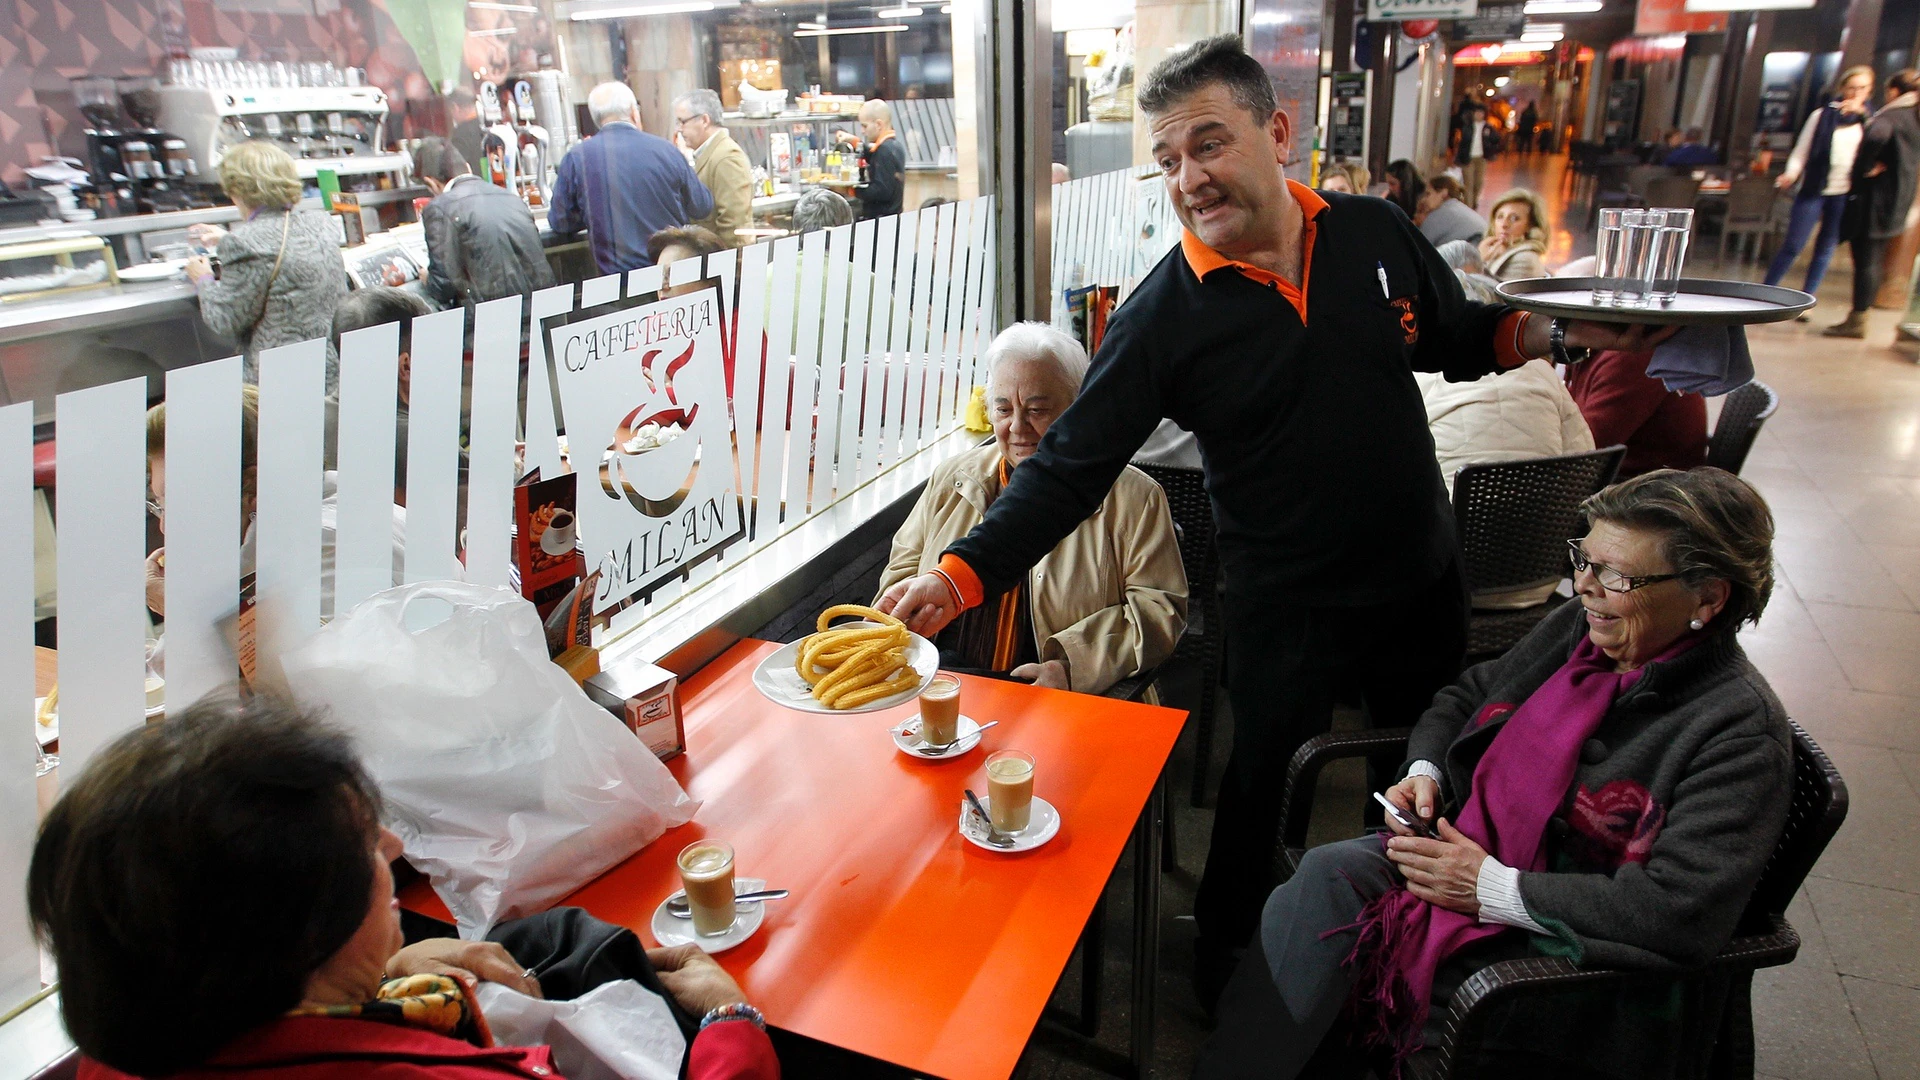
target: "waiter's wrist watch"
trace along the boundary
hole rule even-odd
[[[1592,350],[1587,348],[1568,349],[1565,342],[1567,323],[1563,318],[1555,317],[1550,320],[1549,333],[1550,356],[1554,363],[1568,365],[1584,361],[1590,357]]]

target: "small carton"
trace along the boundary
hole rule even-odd
[[[586,680],[583,687],[591,699],[615,714],[664,762],[680,754],[685,750],[684,728],[677,697],[677,676],[665,669],[636,660],[628,660],[604,669]]]

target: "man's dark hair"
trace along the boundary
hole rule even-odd
[[[1885,85],[1896,93],[1902,95],[1920,90],[1920,69],[1906,68],[1894,72],[1888,76]]]
[[[413,152],[413,170],[416,177],[423,180],[428,179],[444,184],[459,176],[470,172],[470,164],[456,147],[444,138],[430,137],[422,140]]]
[[[372,852],[379,820],[379,794],[347,737],[276,698],[218,694],[161,723],[134,729],[99,752],[48,813],[38,835],[27,879],[28,917],[59,967],[65,1028],[83,1053],[122,1072],[153,1077],[200,1063],[236,1037],[282,1015],[300,1002],[309,977],[352,938],[368,915],[375,870]]]
[[[400,348],[404,351],[410,348],[411,324],[413,318],[430,314],[433,309],[423,298],[413,292],[388,286],[370,286],[350,291],[335,307],[333,334],[336,348],[341,336],[352,331],[389,323],[399,323]]]
[[[675,246],[686,248],[698,257],[725,250],[725,245],[717,235],[705,227],[690,225],[659,230],[649,237],[647,246],[650,259],[657,264],[667,248]]]
[[[1257,123],[1265,124],[1279,108],[1271,80],[1259,62],[1247,54],[1238,35],[1224,34],[1199,41],[1183,51],[1170,55],[1151,70],[1135,97],[1139,108],[1148,115],[1163,112],[1177,102],[1213,84],[1225,85],[1237,105],[1249,111]]]

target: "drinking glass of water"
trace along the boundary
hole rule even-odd
[[[1592,299],[1597,304],[1608,304],[1614,301],[1618,289],[1625,249],[1624,215],[1630,212],[1625,208],[1603,208],[1598,211],[1598,230],[1596,242],[1596,260],[1594,270],[1596,283],[1592,291]]]
[[[1644,304],[1654,237],[1657,228],[1659,211],[1641,210],[1627,210],[1622,214],[1623,252],[1616,288],[1616,303],[1637,306]]]
[[[1671,303],[1678,293],[1688,246],[1694,210],[1689,209],[1666,209],[1648,212],[1659,217],[1649,258],[1646,295],[1649,302]]]

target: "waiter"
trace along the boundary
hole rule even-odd
[[[1210,1010],[1271,889],[1270,869],[1286,762],[1303,740],[1328,730],[1335,691],[1357,685],[1378,728],[1411,725],[1459,671],[1469,608],[1451,518],[1413,370],[1436,371],[1464,381],[1571,346],[1647,349],[1661,337],[1642,329],[1550,321],[1498,306],[1469,303],[1450,270],[1397,207],[1374,197],[1317,193],[1282,176],[1293,134],[1261,66],[1229,35],[1205,40],[1159,64],[1136,98],[1185,235],[1114,314],[1079,398],[1063,413],[974,530],[948,548],[936,570],[895,585],[879,603],[924,635],[1008,587],[1098,507],[1117,476],[1164,416],[1195,434],[1203,456],[1227,590],[1224,609],[1234,741],[1197,902],[1195,989]]]
[[[854,191],[860,205],[860,220],[869,220],[901,213],[906,165],[905,150],[893,127],[891,107],[885,100],[871,99],[862,104],[858,116],[862,139],[858,139],[847,132],[836,132],[836,140],[855,146],[866,160],[868,167],[866,185]],[[833,181],[827,181],[828,186],[836,186]]]

